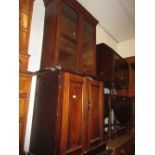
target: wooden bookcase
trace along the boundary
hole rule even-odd
[[[95,75],[96,65],[96,58],[95,60],[96,52],[96,30],[97,20],[76,1],[74,0],[44,0],[45,6],[45,17],[44,26],[43,43],[42,50],[41,65],[41,69],[50,67],[55,65],[59,65],[67,69],[80,71]]]
[[[96,54],[97,54],[96,61],[97,62],[96,71],[97,76],[102,77],[106,82],[110,84],[113,83],[115,88],[119,89],[128,88],[129,78],[129,72],[128,63],[119,55],[112,49],[110,47],[103,43],[99,44],[98,44],[96,48],[97,49]]]

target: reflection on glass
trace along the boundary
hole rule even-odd
[[[83,37],[83,49],[82,53],[83,63],[83,69],[86,70],[87,70],[87,67],[92,66],[94,63],[94,53],[93,44],[94,46],[93,41],[93,28],[90,24],[85,21],[84,20],[83,28],[84,26]]]
[[[77,55],[77,13],[75,12],[68,6],[63,2],[62,7],[62,12],[61,29],[60,41],[59,58],[59,62],[61,66],[67,69],[76,69]]]

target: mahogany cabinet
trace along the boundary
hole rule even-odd
[[[105,81],[110,82],[114,82],[114,85],[117,87],[127,88],[128,87],[129,79],[129,72],[128,63],[112,49],[110,47],[103,43],[99,44],[98,44],[96,48],[97,51],[96,56],[96,61],[97,65],[96,68],[96,72],[97,76],[102,77]]]
[[[96,30],[97,20],[87,11],[75,0],[44,0],[45,6],[45,13],[44,28],[43,41],[41,61],[41,69],[49,67],[56,65],[60,65],[62,67],[67,69],[80,71],[95,75],[96,65]]]
[[[29,58],[28,50],[29,38],[31,23],[32,13],[34,0],[19,0],[19,57],[20,69],[25,70],[27,70]]]
[[[27,115],[29,103],[29,98],[31,86],[32,74],[30,72],[20,71],[19,82],[19,143],[20,155],[23,151],[23,147],[25,138],[25,132],[27,119]]]
[[[104,116],[103,107],[103,101],[104,97],[103,90],[103,82],[97,80],[93,77],[90,77],[73,72],[58,68],[45,69],[37,73],[37,82],[33,118],[29,152],[35,155],[80,155],[87,154],[93,152],[98,149],[104,149],[103,132],[103,114]]]

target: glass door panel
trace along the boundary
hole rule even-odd
[[[61,28],[60,41],[59,58],[59,64],[63,67],[67,69],[72,69],[70,70],[76,69],[77,61],[77,30],[78,16],[76,12],[74,11],[68,6],[63,2],[62,5],[62,13]]]
[[[93,30],[93,28],[88,22],[84,21],[83,24],[83,46],[82,50],[83,49],[82,53],[83,65],[83,71],[85,71],[91,73],[92,73],[92,71],[94,67],[93,64],[94,66],[94,47],[93,49],[94,45]]]

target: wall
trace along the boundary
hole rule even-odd
[[[117,43],[104,29],[98,24],[96,28],[96,44],[103,43],[107,44],[109,46],[116,51],[117,51]]]
[[[35,0],[34,3],[32,18],[31,26],[30,37],[29,43],[29,47],[28,51],[31,56],[30,55],[28,70],[31,71],[35,71],[39,70],[40,66],[41,51],[42,47],[43,30],[44,24],[44,20],[45,8],[43,2],[43,0]]]
[[[132,39],[118,43],[118,46],[117,51],[123,58],[133,56],[135,55],[135,38],[132,38]]]

